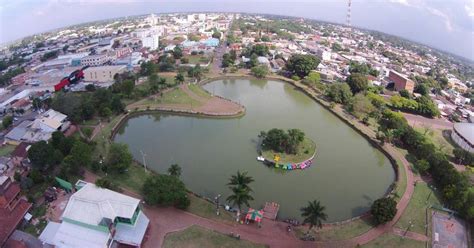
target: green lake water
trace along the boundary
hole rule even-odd
[[[344,220],[361,214],[368,210],[372,202],[383,195],[394,180],[395,174],[388,159],[359,134],[317,103],[291,85],[276,81],[236,79],[214,81],[204,86],[209,92],[242,103],[246,108],[246,113],[243,117],[231,119],[221,119],[203,118],[165,114],[147,114],[129,119],[120,129],[115,138],[115,142],[127,143],[136,161],[142,161],[140,150],[145,153],[148,167],[159,173],[165,173],[170,164],[177,163],[182,167],[182,179],[189,189],[199,194],[212,198],[218,194],[222,194],[221,204],[230,192],[226,185],[228,178],[238,170],[246,171],[256,180],[251,184],[254,199],[250,207],[259,208],[267,201],[274,201],[280,204],[279,218],[300,218],[299,209],[311,200],[318,199],[325,206],[329,222]],[[268,167],[257,161],[257,136],[260,131],[273,128],[299,128],[317,144],[317,154],[311,167],[305,170],[285,171]]]

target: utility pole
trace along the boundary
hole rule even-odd
[[[147,172],[146,159],[145,160],[146,155],[141,149],[140,152],[141,153],[144,166],[145,172]]]

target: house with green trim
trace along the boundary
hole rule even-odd
[[[140,200],[129,196],[106,189],[98,187],[95,184],[87,183],[71,196],[61,218],[61,223],[49,222],[39,238],[44,243],[58,248],[65,247],[71,248],[78,247],[98,248],[109,247],[117,247],[117,245],[122,244],[134,247],[140,247],[149,224],[149,220],[140,208]]]

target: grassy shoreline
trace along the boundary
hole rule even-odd
[[[316,154],[316,146],[315,142],[305,136],[305,139],[298,145],[296,154],[289,154],[282,152],[276,152],[272,150],[263,150],[262,155],[265,159],[273,161],[275,156],[278,155],[280,158],[279,164],[284,164],[291,163],[291,164],[303,162],[315,156]]]

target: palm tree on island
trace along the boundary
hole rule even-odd
[[[240,214],[242,205],[249,207],[249,201],[255,200],[251,195],[252,190],[248,185],[255,180],[252,177],[247,175],[247,172],[243,172],[237,171],[237,174],[230,177],[228,185],[229,185],[232,193],[227,199],[232,205],[237,205],[238,209],[237,216],[238,221]]]
[[[327,214],[323,211],[325,211],[325,207],[321,205],[319,201],[317,200],[313,200],[312,202],[310,201],[307,206],[300,209],[302,213],[301,214],[304,219],[302,224],[309,224],[309,228],[307,234],[309,234],[310,230],[315,226],[319,227],[317,228],[322,228],[322,221],[325,221],[327,218]]]

